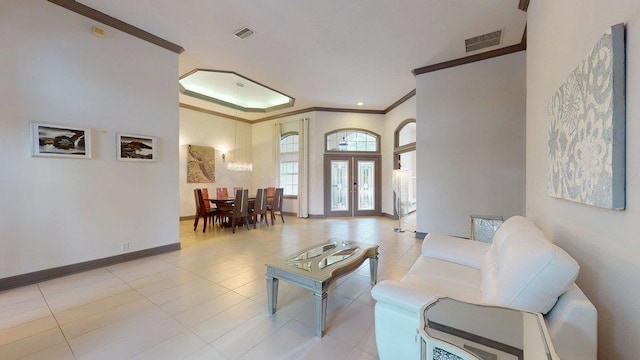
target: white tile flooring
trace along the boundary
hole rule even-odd
[[[265,262],[331,238],[347,239],[380,245],[379,280],[401,278],[419,255],[421,243],[413,232],[397,233],[392,230],[399,222],[383,218],[325,219],[300,219],[285,216],[286,225],[279,222],[273,227],[259,227],[255,230],[238,229],[235,233],[215,227],[202,234],[202,224],[194,233],[191,220],[180,222],[182,250],[106,267],[0,293],[0,359],[302,359],[377,359],[373,322],[374,301],[370,295],[368,262],[355,272],[336,281],[329,293],[326,336],[320,338],[313,336],[313,297],[311,292],[281,281],[276,315],[268,315],[266,305]]]

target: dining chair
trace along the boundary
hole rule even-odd
[[[243,190],[243,187],[234,187],[233,190],[233,194],[236,194],[238,190]]]
[[[266,196],[267,194],[266,189],[258,189],[256,196],[255,203],[252,210],[250,210],[250,215],[253,220],[254,228],[255,229],[258,222],[258,216],[261,216],[259,221],[261,225],[263,220],[266,220],[267,227],[269,225],[269,221],[266,217],[267,211],[267,205]]]
[[[207,222],[218,213],[216,209],[207,208],[206,204],[208,201],[205,202],[202,191],[201,189],[194,189],[194,197],[196,204],[196,216],[194,222],[194,231],[196,230],[200,217],[204,218],[203,231],[206,232]]]
[[[211,204],[209,201],[209,199],[208,188],[201,188],[202,198],[203,196],[204,205],[207,210],[212,209]],[[213,222],[213,217],[210,217],[211,222]]]
[[[212,207],[211,201],[210,203],[209,199],[210,199],[207,188],[203,188],[201,189],[204,202],[205,205],[207,209],[212,209],[211,212],[212,216],[210,218],[212,225],[216,220],[221,223],[221,211],[224,210],[224,206],[220,206]],[[230,210],[231,208],[229,205],[228,209]]]
[[[267,187],[266,189],[267,203],[267,207],[269,211],[270,209],[270,207],[273,201],[275,194],[275,187]]]
[[[216,190],[216,195],[217,199],[222,199],[227,198],[229,197],[227,188],[225,187],[217,187]]]
[[[248,190],[237,190],[236,193],[233,208],[231,212],[231,220],[232,232],[235,233],[236,227],[243,224],[247,227],[247,230],[249,230],[248,211]]]
[[[230,217],[233,206],[232,204],[220,204],[217,206],[220,213],[220,214],[217,218],[221,223],[222,221],[221,217],[227,215],[225,216]],[[228,191],[226,187],[217,187],[216,190],[216,198],[219,199],[228,199],[229,197]]]
[[[276,188],[275,191],[274,199],[271,206],[270,212],[272,225],[274,225],[275,213],[279,213],[280,216],[283,223],[284,223],[284,219],[282,211],[283,197],[283,188]]]

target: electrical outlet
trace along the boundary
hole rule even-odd
[[[120,251],[123,252],[128,251],[129,249],[129,244],[128,242],[124,242],[120,244]]]

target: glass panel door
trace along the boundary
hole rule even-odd
[[[380,215],[381,211],[381,205],[380,196],[381,192],[380,185],[380,156],[357,155],[353,157],[354,169],[354,183],[353,181],[355,207],[354,212],[354,216],[373,216]]]
[[[346,160],[331,160],[330,170],[331,176],[331,182],[330,211],[332,212],[341,211],[350,212],[350,188],[349,183],[350,161]]]
[[[357,172],[358,176],[357,185],[358,194],[357,211],[368,210],[375,210],[375,161],[365,161],[359,160],[357,163]]]
[[[325,212],[327,216],[373,216],[380,215],[380,192],[380,156],[354,155],[325,155]]]

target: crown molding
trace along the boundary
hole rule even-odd
[[[182,53],[185,49],[180,46],[143,30],[125,22],[108,15],[78,2],[74,0],[48,0],[48,1],[78,14],[99,22],[106,25],[119,30],[178,54]]]
[[[272,120],[304,113],[317,111],[328,112],[356,113],[367,114],[383,115],[386,113],[382,110],[374,110],[354,109],[342,108],[320,107],[310,107],[308,108],[302,109],[284,113],[258,119],[253,122],[256,123]]]
[[[233,120],[245,123],[255,123],[253,121],[236,116],[234,116],[208,109],[180,102],[178,107],[191,110],[207,114],[222,117],[231,120]]]
[[[416,95],[416,89],[413,89],[413,90],[395,102],[384,110],[384,114],[386,114],[405,102],[409,99]]]
[[[489,59],[506,55],[526,50],[526,44],[521,43],[490,51],[453,60],[444,62],[415,69],[412,72],[415,76],[431,72],[442,70],[467,64]]]

